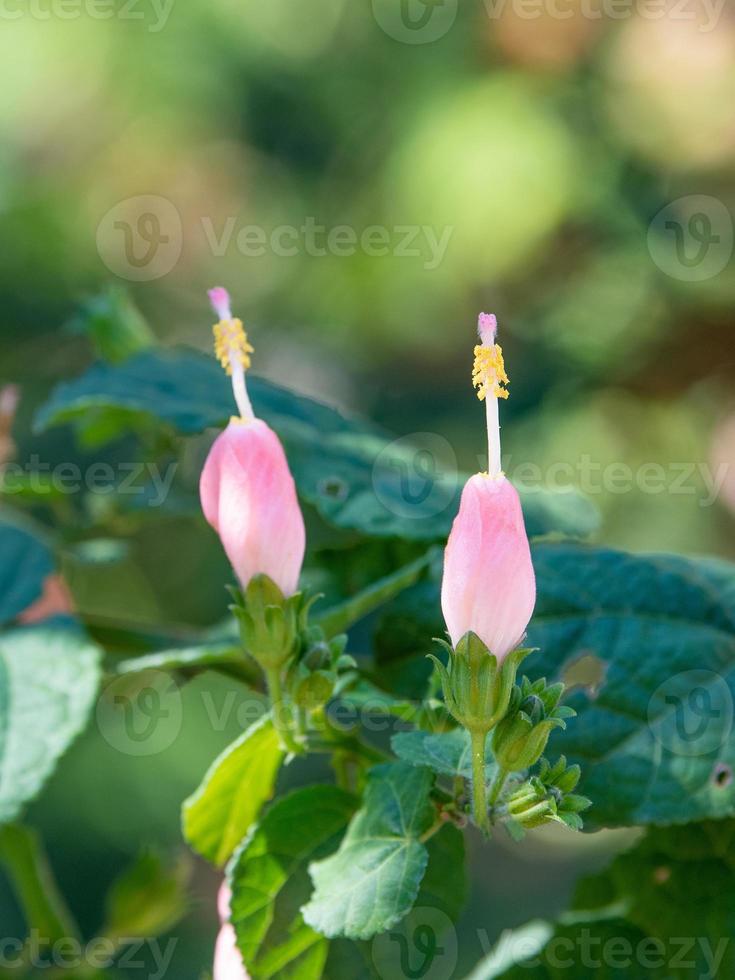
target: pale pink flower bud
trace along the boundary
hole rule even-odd
[[[200,498],[205,517],[219,535],[226,553],[243,588],[258,574],[268,575],[287,597],[296,592],[305,550],[305,530],[293,479],[280,441],[267,424],[253,415],[245,384],[245,369],[249,364],[252,350],[239,320],[228,318],[215,326],[216,352],[232,375],[235,397],[241,412],[216,439],[205,462],[200,481]],[[229,298],[224,290],[213,290],[217,311],[229,313]]]
[[[534,609],[536,594],[535,577],[518,493],[500,470],[500,443],[497,399],[507,397],[507,382],[501,348],[494,342],[497,326],[494,316],[482,314],[479,323],[481,344],[476,347],[473,381],[487,409],[489,472],[471,477],[463,489],[459,512],[454,522],[446,547],[442,588],[442,608],[449,635],[455,647],[468,631],[474,632],[501,662],[522,640]]]
[[[244,967],[241,955],[237,947],[235,931],[229,920],[230,914],[230,891],[225,883],[220,888],[218,899],[218,905],[221,923],[221,928],[216,941],[213,975],[213,980],[250,980]]]
[[[446,548],[442,589],[442,611],[454,647],[468,631],[474,632],[501,662],[522,640],[534,609],[536,595],[535,578],[518,493],[506,478],[477,474],[469,479],[463,490],[459,512],[454,522]]]
[[[296,592],[305,550],[305,530],[294,484],[281,443],[266,423],[258,419],[247,421],[233,419],[213,444],[201,475],[200,496],[205,517],[219,535],[226,553],[243,588],[258,574],[268,575],[287,597]]]

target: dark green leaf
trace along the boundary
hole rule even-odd
[[[420,476],[420,492],[406,485],[407,476],[412,476],[417,451],[400,440],[392,443],[387,435],[365,421],[343,416],[337,410],[286,390],[255,376],[248,381],[255,412],[273,426],[284,442],[300,495],[331,524],[371,535],[426,541],[445,539],[457,510],[464,474],[436,472]],[[160,419],[181,434],[190,435],[226,424],[234,409],[230,383],[214,358],[189,349],[144,351],[119,365],[98,363],[79,379],[59,386],[37,415],[36,430],[94,415],[98,426],[109,413],[113,427],[124,421]],[[592,504],[575,492],[561,493],[521,489],[529,535],[536,536],[553,532],[586,535],[597,527],[597,513]]]
[[[5,511],[0,519],[0,624],[5,624],[13,620],[41,596],[45,578],[54,571],[53,559],[48,547],[23,523],[11,522]]]
[[[427,849],[420,839],[433,823],[435,810],[429,798],[433,777],[429,770],[416,768],[404,763],[377,766],[371,771],[363,806],[353,819],[338,852],[334,855],[311,865],[309,870],[316,890],[303,911],[305,922],[328,937],[343,936],[354,939],[368,939],[398,922],[409,912],[415,901],[428,861]]]
[[[330,941],[305,924],[299,910],[308,897],[311,889],[307,868],[308,862],[333,852],[355,809],[356,801],[352,796],[333,786],[310,786],[276,801],[253,829],[233,861],[228,873],[232,891],[232,921],[247,970],[253,980],[297,977],[301,980],[318,980],[322,977],[330,946]]]
[[[264,717],[254,724],[215,760],[198,790],[183,804],[183,828],[184,834],[191,847],[218,867],[225,864],[258,816],[262,806],[272,795],[277,775],[284,756],[278,737],[270,717]]]
[[[667,952],[669,962],[676,955],[677,947],[670,947],[662,953],[651,946],[651,938],[623,918],[592,919],[558,926],[542,951],[529,957],[529,951],[543,935],[543,925],[534,926],[534,931],[524,936],[520,929],[514,937],[505,936],[487,964],[480,964],[466,980],[560,980],[670,980],[687,976],[694,980],[697,974],[683,974],[667,969]],[[515,964],[506,969],[502,957],[503,952]]]
[[[447,825],[428,841],[429,863],[414,906],[407,916],[371,943],[372,961],[379,978],[432,977],[453,977],[458,955],[457,934],[452,924],[457,920],[466,897],[464,836],[455,826]]]
[[[735,925],[735,819],[662,829],[651,829],[639,844],[616,858],[606,872],[581,882],[574,902],[578,908],[595,910],[602,906],[615,905],[625,908],[626,918],[646,935],[658,938],[669,948],[681,937],[693,937],[686,957],[692,964],[690,971],[675,972],[675,976],[735,976],[735,950],[732,943]],[[721,961],[713,972],[712,960],[715,955]]]
[[[53,769],[57,760],[84,726],[94,703],[100,678],[100,651],[77,630],[47,626],[14,630],[0,635],[0,823],[15,819],[23,804],[34,798]]]
[[[240,647],[231,642],[211,642],[197,646],[171,649],[124,660],[116,664],[115,671],[119,674],[133,674],[152,669],[164,671],[181,672],[186,675],[197,673],[206,670],[216,670],[249,682],[257,682],[262,675],[252,661],[246,659]]]
[[[732,723],[735,688],[735,566],[667,555],[640,556],[566,543],[538,545],[533,551],[538,583],[538,603],[527,641],[542,651],[528,659],[528,673],[579,680],[581,667],[599,666],[594,684],[574,690],[566,700],[580,715],[564,731],[553,734],[550,751],[563,753],[582,766],[581,792],[593,800],[592,818],[597,824],[614,825],[678,822],[735,814],[735,784],[728,774],[735,766],[735,730]]]
[[[118,362],[152,346],[156,340],[147,323],[125,290],[117,286],[110,286],[103,292],[87,301],[69,326],[72,331],[85,334],[89,337],[97,354],[104,359],[111,362]]]

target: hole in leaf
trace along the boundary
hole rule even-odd
[[[718,788],[726,788],[732,784],[733,780],[733,772],[731,767],[723,763],[718,763],[714,771],[712,778],[714,785]]]
[[[593,653],[583,653],[567,664],[562,674],[562,679],[568,691],[577,688],[583,688],[592,700],[596,697],[605,679],[607,668],[607,663]]]
[[[348,491],[348,487],[345,481],[339,477],[335,476],[330,476],[321,481],[319,488],[320,494],[335,500],[343,500],[347,497]]]

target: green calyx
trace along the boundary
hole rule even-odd
[[[499,664],[497,659],[477,635],[468,631],[454,649],[443,641],[439,640],[449,652],[448,666],[444,665],[438,658],[430,655],[440,679],[447,709],[457,722],[472,733],[487,734],[504,718],[508,710],[518,668],[523,659],[532,651],[528,649],[519,649],[512,652]]]
[[[565,728],[567,719],[576,715],[572,708],[557,705],[564,690],[564,685],[560,683],[549,685],[542,679],[532,683],[525,676],[519,685],[513,687],[506,715],[496,728],[493,739],[493,751],[500,767],[508,771],[527,770],[540,759],[546,747],[551,731],[555,728]]]
[[[327,641],[319,627],[312,627],[302,637],[303,653],[291,664],[286,681],[286,687],[293,702],[301,709],[308,712],[314,712],[323,707],[345,682],[347,678],[346,672],[356,667],[356,663],[353,658],[345,653],[347,637],[344,633]]]
[[[294,657],[300,644],[300,635],[306,625],[308,610],[314,599],[308,599],[300,592],[286,598],[276,584],[267,575],[256,575],[248,584],[244,592],[231,588],[234,601],[230,608],[238,620],[242,642],[245,649],[266,672],[281,669]]]
[[[573,792],[580,778],[580,768],[575,765],[567,768],[566,760],[563,755],[552,768],[547,759],[542,759],[539,772],[515,790],[508,799],[505,806],[506,814],[509,823],[523,830],[531,829],[550,822],[562,823],[573,830],[582,830],[583,822],[580,814],[591,806],[590,800]]]

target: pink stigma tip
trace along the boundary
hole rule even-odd
[[[497,320],[495,314],[480,313],[478,321],[478,333],[483,343],[488,344],[494,343],[497,332]]]
[[[223,320],[228,320],[232,318],[230,306],[230,299],[228,291],[222,287],[215,287],[208,292],[210,302],[216,314]]]

